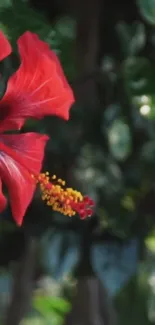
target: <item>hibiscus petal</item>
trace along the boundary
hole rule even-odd
[[[0,136],[0,174],[2,179],[8,188],[10,198],[10,202],[13,216],[17,224],[21,225],[27,208],[32,200],[33,196],[36,186],[31,174],[38,174],[41,168],[44,155],[44,147],[49,137],[35,133],[25,133],[27,134],[13,135],[4,135]]]
[[[48,44],[43,41],[39,39],[38,35],[33,33],[27,32],[24,35],[29,37],[29,34],[31,34],[31,36],[33,39],[38,45],[38,50],[42,51],[42,53],[47,55],[54,63],[55,61],[56,69],[56,70],[63,83],[63,87],[67,89],[68,89],[69,92],[71,92],[71,96],[73,97],[73,93],[69,85],[65,76],[59,60],[55,52],[50,49]],[[73,101],[74,102],[74,98],[71,98]]]
[[[38,133],[30,132],[26,132],[28,133],[20,134],[10,134],[12,135],[2,134],[0,136],[0,151],[5,149],[5,152],[24,166],[32,173],[39,173],[42,166],[42,162],[44,157],[44,150],[47,140],[48,142],[49,137],[46,135],[42,135]]]
[[[0,213],[5,209],[7,202],[6,198],[5,197],[2,192],[2,182],[0,179]]]
[[[9,55],[10,55],[10,54],[12,51],[11,46],[9,42],[1,30],[0,33],[0,61],[1,61]]]
[[[21,64],[18,70],[10,77],[5,95],[0,103],[0,115],[2,114],[3,118],[0,127],[0,131],[12,128],[21,128],[25,118],[42,118],[46,115],[55,115],[64,119],[69,120],[69,111],[71,106],[74,102],[74,98],[73,93],[65,77],[58,59],[54,53],[50,50],[49,46],[38,38],[38,36],[30,32],[27,32],[21,36],[18,41],[18,46],[21,59]]]

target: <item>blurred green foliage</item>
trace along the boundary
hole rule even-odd
[[[93,272],[97,274],[108,288],[111,295],[115,296],[119,325],[155,323],[155,282],[153,277],[155,270],[155,235],[154,231],[155,209],[155,28],[155,2],[151,0],[137,0],[141,19],[129,25],[125,20],[118,21],[113,32],[113,38],[108,38],[109,45],[114,39],[117,43],[117,49],[110,51],[108,45],[104,44],[105,52],[102,56],[100,68],[100,103],[94,110],[90,110],[77,104],[72,108],[71,119],[67,124],[54,118],[46,119],[38,123],[28,122],[23,131],[34,130],[47,133],[52,137],[47,147],[45,166],[52,173],[66,178],[71,186],[75,184],[96,200],[96,210],[95,215],[91,220],[81,221],[76,218],[71,220],[54,213],[36,198],[25,217],[24,227],[17,231],[9,219],[10,209],[4,213],[0,226],[0,239],[2,255],[0,261],[4,273],[0,278],[4,285],[4,276],[12,270],[12,262],[18,259],[24,244],[23,235],[27,231],[39,237],[40,253],[38,264],[43,270],[43,274],[50,275],[51,279],[55,278],[62,289],[64,276]],[[47,20],[45,15],[34,10],[28,5],[27,1],[17,0],[1,0],[0,7],[0,27],[5,33],[16,49],[16,40],[26,29],[37,33],[43,40],[47,41],[59,56],[68,79],[72,83],[76,78],[75,56],[73,50],[76,34],[76,22],[68,16],[61,19],[53,26]],[[33,300],[33,311],[30,316],[33,324],[51,324],[49,318],[56,325],[62,324],[64,315],[68,310],[67,296],[60,290],[56,297],[36,293]],[[0,282],[0,293],[9,292],[8,286],[4,289]],[[31,324],[31,319],[26,319],[23,324]],[[72,280],[67,285],[71,286]]]

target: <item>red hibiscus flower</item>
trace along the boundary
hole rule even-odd
[[[56,115],[67,120],[69,117],[69,110],[74,101],[73,93],[68,84],[56,55],[50,50],[47,44],[40,40],[37,35],[27,32],[18,39],[18,46],[21,62],[19,69],[12,75],[8,81],[6,92],[0,102],[0,213],[5,207],[6,203],[6,199],[2,191],[2,180],[6,184],[9,194],[13,217],[18,225],[21,225],[27,208],[32,199],[37,183],[39,183],[42,194],[42,199],[54,210],[69,216],[72,216],[78,213],[82,219],[92,215],[94,202],[88,197],[82,196],[81,193],[70,188],[65,188],[65,182],[60,179],[57,180],[55,175],[51,178],[48,172],[40,174],[42,163],[44,156],[44,148],[49,136],[34,133],[18,134],[10,135],[2,134],[2,131],[17,129],[21,128],[27,118],[35,118],[39,119],[47,115]],[[4,35],[0,32],[0,58],[1,60],[11,53],[11,47]]]
[[[0,132],[15,129],[19,129],[24,123],[26,118],[41,118],[46,115],[56,115],[68,120],[70,107],[74,100],[73,94],[64,76],[59,62],[55,55],[44,42],[40,41],[38,37],[30,32],[27,32],[18,39],[18,45],[21,61],[20,68],[10,78],[8,82],[6,91],[3,97],[0,101]],[[17,224],[21,225],[27,208],[31,201],[36,187],[36,183],[32,175],[37,177],[40,172],[44,155],[44,148],[49,136],[33,133],[8,135],[0,133],[0,212],[6,207],[6,199],[2,192],[2,181],[6,184],[9,194],[12,214]],[[0,34],[0,61],[11,53],[11,46],[1,31]]]
[[[21,63],[19,68],[9,79],[6,91],[3,98],[0,103],[0,116],[2,117],[0,123],[0,131],[11,129],[20,129],[24,123],[26,118],[33,118],[38,119],[42,118],[46,115],[55,115],[64,119],[69,120],[69,111],[71,106],[74,102],[74,98],[73,93],[65,77],[59,62],[54,52],[52,52],[47,44],[39,39],[37,35],[30,32],[26,32],[17,41]],[[7,40],[4,39],[4,36],[1,36],[0,40],[7,45],[5,45],[6,51],[10,49]],[[4,52],[2,52],[2,57],[4,57]]]
[[[1,61],[11,53],[11,46],[8,41],[5,37],[3,33],[0,31],[0,43],[1,47],[0,52],[0,61]]]
[[[48,138],[46,135],[42,135],[35,133],[27,133],[17,135],[19,134],[12,135],[0,134],[0,212],[2,212],[5,207],[6,203],[6,199],[1,190],[2,186],[2,181],[5,183],[8,189],[10,201],[12,212],[13,217],[18,225],[21,225],[27,208],[31,201],[33,197],[36,186],[31,174],[39,174],[41,168],[44,155],[44,148]]]

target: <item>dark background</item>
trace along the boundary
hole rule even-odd
[[[95,213],[89,220],[81,221],[78,216],[71,219],[53,212],[44,205],[37,193],[25,216],[24,225],[19,229],[13,223],[9,206],[0,218],[0,242],[1,246],[0,263],[0,315],[5,325],[30,324],[100,325],[155,324],[155,318],[155,146],[155,0],[126,1],[114,0],[47,0],[43,1],[1,0],[0,7],[0,26],[13,44],[16,52],[16,40],[25,30],[30,30],[38,34],[41,38],[49,43],[59,56],[66,75],[75,93],[76,101],[71,110],[70,122],[66,122],[54,117],[47,118],[37,123],[30,121],[25,125],[22,131],[36,131],[47,133],[51,138],[46,149],[44,169],[65,179],[69,185],[80,190],[94,199],[96,203]],[[16,69],[16,58],[12,57],[12,67]],[[8,69],[7,63],[3,70]]]

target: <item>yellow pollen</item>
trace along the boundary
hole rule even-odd
[[[34,180],[39,184],[42,195],[42,200],[55,211],[59,212],[70,217],[76,214],[77,213],[79,213],[80,217],[84,219],[85,217],[93,215],[92,214],[93,201],[89,197],[85,197],[79,192],[71,188],[69,188],[65,187],[65,181],[60,178],[57,179],[56,175],[53,175],[51,178],[48,171],[44,173],[42,173],[37,176],[31,175]]]
[[[57,211],[64,214],[65,215],[71,216],[75,215],[76,212],[75,212],[70,204],[72,201],[72,203],[76,203],[80,201],[82,201],[83,197],[81,193],[72,189],[73,188],[63,188],[65,185],[65,181],[61,179],[57,179],[56,175],[53,175],[52,177],[49,177],[49,172],[46,172],[41,174],[37,177],[36,182],[39,183],[41,192],[42,192],[42,200],[45,201],[48,206],[51,206],[54,211]],[[56,182],[53,183],[52,180]],[[31,176],[34,178],[34,175]],[[50,178],[51,178],[51,182],[50,183]]]

